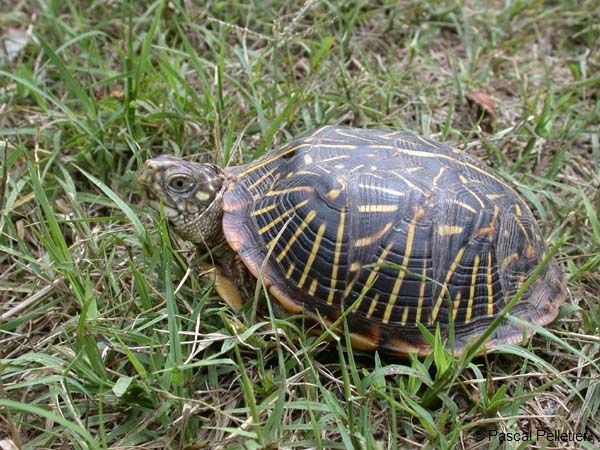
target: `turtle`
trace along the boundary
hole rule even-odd
[[[482,347],[488,349],[521,341],[524,334],[533,334],[529,324],[546,325],[554,320],[566,295],[566,280],[557,262],[551,256],[531,210],[515,190],[488,166],[460,150],[410,132],[329,125],[306,133],[246,164],[228,168],[162,155],[146,161],[137,181],[151,207],[162,209],[176,235],[197,245],[200,254],[211,253],[202,266],[212,269],[215,290],[232,308],[240,309],[248,297],[248,287],[260,281],[284,314],[299,315],[328,327],[346,319],[352,349],[404,356],[411,353],[427,355],[432,348],[422,331],[422,326],[447,339],[453,329],[452,353],[460,355],[470,341],[480,337],[527,280],[528,285],[510,312],[520,322],[504,317]]]

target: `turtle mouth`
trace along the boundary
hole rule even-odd
[[[151,185],[152,177],[148,177],[144,172],[137,178],[136,182],[137,188],[144,200],[148,202],[153,201],[159,201],[159,199]]]
[[[163,210],[166,217],[172,219],[180,215],[176,207],[172,207],[165,199],[160,197],[156,194],[154,189],[146,184],[143,180],[138,180],[138,184],[139,190],[146,203],[155,210],[158,211]]]
[[[154,201],[158,202],[159,200],[158,196],[150,189],[146,186],[141,184],[140,189],[142,195],[146,201]]]

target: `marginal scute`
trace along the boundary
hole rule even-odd
[[[228,185],[223,198],[223,229],[227,240],[253,275],[260,277],[272,296],[291,314],[304,314],[312,321],[330,324],[344,313],[355,349],[379,350],[400,355],[410,353],[424,354],[431,351],[416,323],[421,323],[434,333],[437,326],[447,339],[452,321],[455,331],[453,352],[457,354],[485,331],[548,251],[532,213],[512,188],[486,166],[458,150],[409,133],[380,130],[361,130],[339,126],[320,128],[244,166],[227,169]],[[566,282],[557,264],[552,260],[510,313],[528,323],[543,325],[554,319],[566,294]],[[505,319],[490,337],[487,347],[519,341],[525,332],[520,324]]]

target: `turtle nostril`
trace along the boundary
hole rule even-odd
[[[153,162],[151,160],[147,160],[144,165],[147,170],[155,172],[157,169],[157,165]]]

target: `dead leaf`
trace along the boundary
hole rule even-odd
[[[14,61],[19,54],[25,47],[29,41],[31,35],[30,31],[23,31],[16,29],[7,29],[0,37],[0,65]]]
[[[494,119],[496,114],[496,105],[494,99],[489,94],[479,91],[474,92],[466,93],[466,98],[471,102],[481,109],[483,112],[488,114],[491,119]]]

